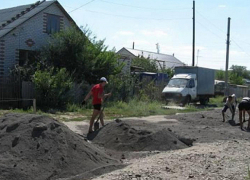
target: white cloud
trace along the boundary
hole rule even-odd
[[[117,34],[121,35],[130,36],[134,35],[135,33],[131,31],[121,31],[117,32]]]
[[[217,7],[222,8],[226,8],[226,5],[220,5]]]
[[[144,35],[145,35],[149,36],[148,35],[152,36],[163,37],[161,36],[166,36],[169,35],[165,32],[161,30],[155,30],[151,31],[147,30],[143,30],[140,32]]]

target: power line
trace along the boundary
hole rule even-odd
[[[238,48],[239,48],[250,57],[250,55],[240,46],[235,42],[237,41],[232,40],[232,42],[234,42]]]
[[[226,40],[224,39],[213,32],[205,26],[199,22],[197,21],[195,21],[208,31],[216,36],[221,39]]]
[[[67,13],[71,13],[89,4],[93,2],[94,1],[96,0],[92,0],[82,5],[77,8],[76,8],[69,12]]]
[[[196,10],[197,13],[203,18],[207,21],[217,29],[223,33],[224,34],[225,34],[227,33],[215,25],[209,20],[198,11]]]
[[[181,20],[192,19],[190,18],[167,18],[169,19],[161,18],[145,18],[141,17],[127,16],[123,15],[113,14],[103,12],[88,10],[84,10],[88,12],[102,14],[112,16],[127,18],[137,19],[144,20],[158,20],[156,21],[160,20],[158,21],[171,20]]]
[[[164,10],[162,11],[167,10],[171,10],[169,11],[174,10],[172,11],[176,10],[179,10],[190,9],[192,8],[179,8],[171,9],[157,8],[152,8],[146,7],[136,6],[124,4],[113,2],[103,0],[99,0],[106,3],[118,5],[123,6],[129,7],[142,9],[155,10]]]
[[[205,17],[199,12],[197,11],[198,14],[205,19],[216,28],[219,30],[224,34],[225,34],[227,33],[215,25]],[[239,43],[235,43],[237,42],[232,38],[231,37],[231,41],[233,41],[239,49],[240,49],[249,56],[250,56],[242,47],[237,44]],[[245,42],[246,44],[250,45],[249,43]]]

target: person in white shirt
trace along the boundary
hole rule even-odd
[[[235,112],[235,108],[237,104],[237,100],[235,94],[233,94],[229,96],[228,97],[226,100],[226,102],[222,110],[223,122],[225,122],[225,113],[227,110],[229,108],[232,115],[232,120],[234,120]]]

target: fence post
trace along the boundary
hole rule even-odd
[[[33,112],[36,113],[36,99],[33,99]]]

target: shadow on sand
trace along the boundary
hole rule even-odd
[[[240,126],[240,123],[237,123],[233,120],[229,120],[228,123],[232,126]]]
[[[87,134],[87,140],[91,140],[90,141],[94,139],[102,129],[103,128],[100,128],[97,130]]]

